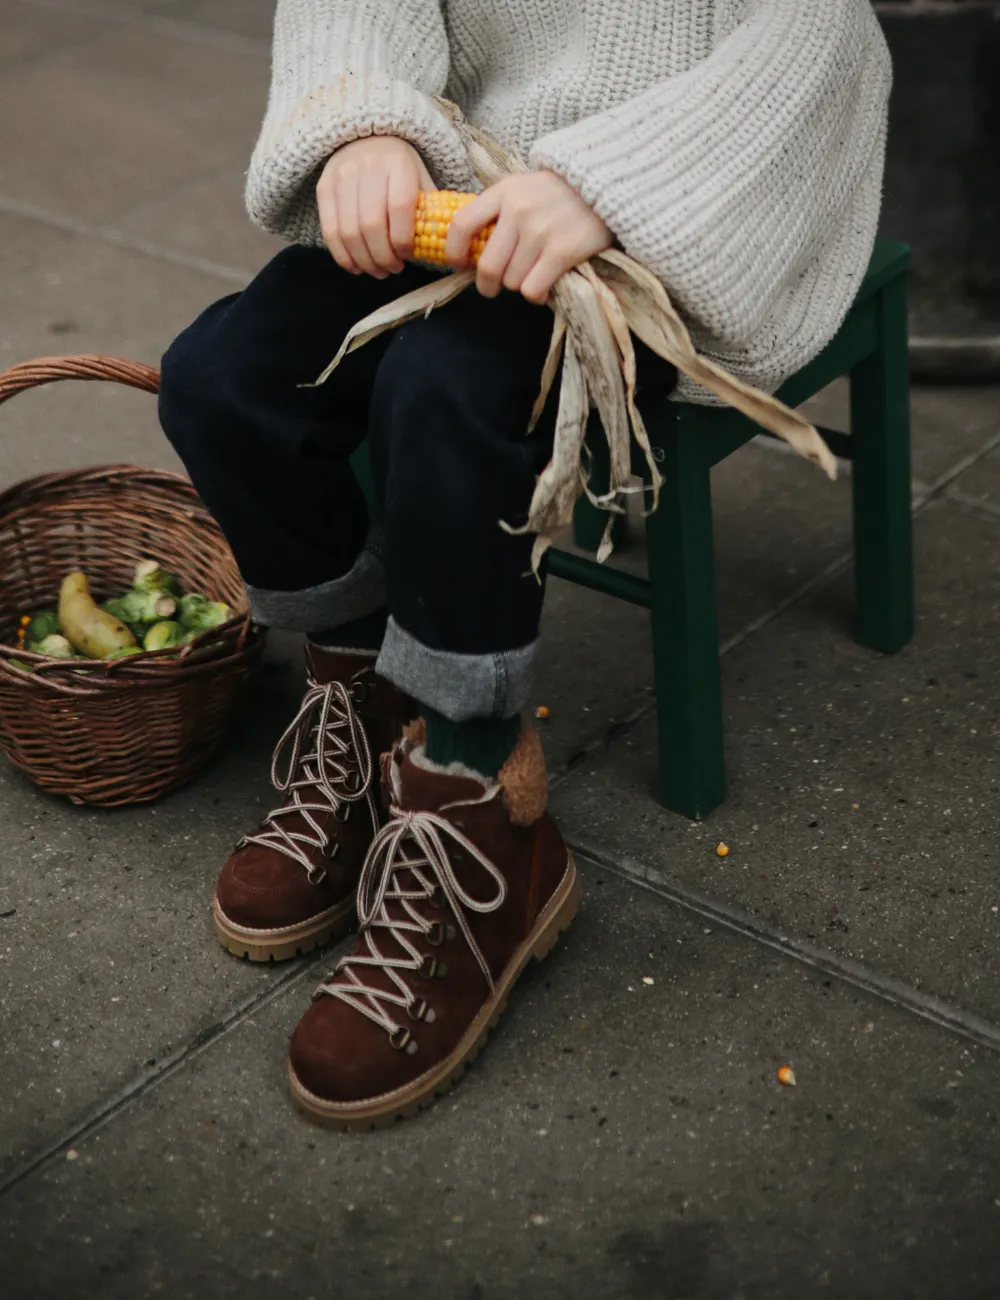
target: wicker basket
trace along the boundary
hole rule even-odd
[[[242,700],[253,667],[263,648],[264,633],[252,623],[236,565],[221,533],[186,478],[168,472],[124,466],[108,466],[35,477],[0,493],[0,746],[11,762],[46,790],[80,803],[107,807],[152,800],[193,778],[221,747]],[[53,605],[63,576],[76,568],[87,573],[98,601],[129,587],[135,562],[149,556],[161,559],[186,587],[232,605],[238,616],[176,653],[160,652],[94,664],[81,673],[78,662],[33,655],[15,647],[20,615]],[[90,355],[29,361],[0,374],[0,403],[29,388],[64,379],[110,380],[156,394],[159,372],[142,364]],[[34,671],[26,672],[16,664],[29,663]]]

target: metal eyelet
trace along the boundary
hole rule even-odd
[[[443,922],[439,921],[433,921],[426,935],[427,941],[433,946],[439,946],[445,941],[446,931]]]
[[[340,849],[339,841],[332,837],[325,843],[321,851],[322,857],[327,861],[332,861],[337,855]]]
[[[353,770],[347,773],[343,781],[344,789],[349,793],[357,793],[361,790],[362,784],[362,780],[360,772]]]
[[[446,963],[438,960],[430,954],[424,954],[421,959],[421,963],[416,972],[418,976],[425,979],[444,978],[448,972],[448,967]]]
[[[421,998],[411,1002],[407,1008],[407,1012],[411,1019],[418,1021],[423,1019],[429,1008],[426,1000]]]
[[[356,679],[351,682],[349,689],[349,693],[355,705],[361,705],[368,701],[372,694],[372,687],[367,681],[360,679]]]
[[[409,1029],[401,1027],[397,1027],[390,1036],[390,1042],[393,1048],[400,1050],[404,1050],[409,1054],[414,1054],[417,1049],[417,1045]]]
[[[347,803],[341,803],[336,806],[334,810],[334,818],[342,824],[348,822],[353,804]]]
[[[310,864],[307,870],[307,877],[311,885],[318,886],[326,877],[327,873],[325,868]]]
[[[427,900],[428,905],[433,908],[438,909],[444,905],[444,892],[440,884],[436,883],[431,890]]]

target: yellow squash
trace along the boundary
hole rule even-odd
[[[91,658],[102,659],[119,650],[136,645],[135,637],[122,622],[99,607],[90,595],[88,578],[81,572],[74,572],[67,575],[61,586],[59,602],[59,622],[65,636],[77,650]]]

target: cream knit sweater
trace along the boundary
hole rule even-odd
[[[278,0],[275,23],[273,73],[267,113],[248,173],[247,206],[257,224],[299,242],[320,243],[314,188],[319,168],[337,147],[362,135],[394,133],[413,142],[441,187],[476,189],[459,137],[431,97],[442,95],[459,103],[469,120],[507,146],[517,145],[533,166],[551,168],[570,182],[607,223],[627,252],[656,273],[686,316],[699,348],[741,377],[770,391],[815,355],[836,332],[862,279],[872,247],[880,205],[890,64],[887,50],[868,0]],[[705,393],[689,385],[684,397],[709,401]]]

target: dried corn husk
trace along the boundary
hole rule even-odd
[[[552,457],[537,481],[526,524],[518,530],[499,520],[505,531],[536,534],[531,563],[536,574],[546,550],[571,521],[574,504],[582,491],[610,514],[597,559],[603,562],[612,551],[611,532],[615,514],[623,512],[625,496],[637,490],[631,483],[631,435],[644,456],[655,510],[662,481],[635,398],[636,366],[632,334],[678,370],[818,464],[833,480],[837,464],[825,442],[806,419],[777,400],[729,374],[720,365],[696,352],[691,336],[662,283],[646,268],[619,250],[610,249],[560,277],[548,302],[555,315],[553,333],[528,431],[536,426],[562,361],[561,387]],[[337,355],[315,383],[325,382],[344,356],[383,333],[444,305],[475,282],[474,270],[451,273],[375,311],[352,328]],[[529,168],[517,150],[508,151],[465,121],[460,109],[448,100],[436,101],[462,135],[476,177],[484,187]],[[596,408],[608,443],[610,470],[608,489],[597,496],[589,488],[584,440],[590,407]]]

